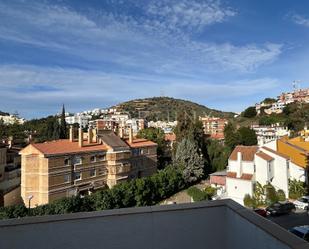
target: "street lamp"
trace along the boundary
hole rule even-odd
[[[29,211],[31,206],[31,201],[34,196],[33,195],[29,195],[28,198],[28,202],[29,200],[28,205]]]

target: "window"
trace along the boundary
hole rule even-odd
[[[80,156],[74,156],[73,159],[73,164],[76,165],[82,164],[82,157]]]
[[[95,177],[96,175],[96,170],[95,169],[91,169],[90,172],[90,177]]]
[[[96,156],[91,156],[90,159],[91,162],[96,162]]]
[[[64,160],[64,164],[67,166],[70,165],[71,162],[69,158],[67,158]]]
[[[97,157],[99,161],[105,161],[106,159],[106,155],[104,154],[100,154],[102,155],[98,155]]]
[[[66,174],[65,176],[64,174],[64,181],[65,183],[70,182],[70,175]]]
[[[288,160],[286,161],[287,169],[289,169],[289,161]]]
[[[133,153],[132,151],[133,155],[134,156],[136,156],[140,155],[140,149],[133,149]]]
[[[81,172],[75,172],[74,175],[74,180],[80,180],[81,178]]]

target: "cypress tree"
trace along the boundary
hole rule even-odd
[[[62,108],[62,113],[60,119],[60,126],[59,137],[60,139],[64,139],[67,138],[67,130],[65,118],[65,109],[64,104]]]

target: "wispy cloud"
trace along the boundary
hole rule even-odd
[[[0,25],[0,39],[29,44],[67,53],[92,62],[113,63],[118,66],[162,73],[172,71],[178,72],[190,71],[203,68],[204,72],[218,70],[238,70],[242,72],[251,71],[264,64],[274,61],[282,53],[282,45],[270,43],[260,44],[234,45],[228,42],[219,44],[193,38],[192,33],[200,32],[206,26],[223,22],[227,19],[236,15],[236,11],[216,0],[196,1],[181,0],[177,1],[161,1],[151,1],[139,9],[142,15],[135,15],[120,11],[116,13],[103,11],[97,12],[93,10],[84,13],[78,12],[65,6],[49,5],[38,3],[8,5],[0,2],[0,11],[1,21],[4,25]]]
[[[308,27],[309,27],[309,17],[307,17],[297,14],[292,14],[291,15],[290,14],[292,21],[296,23],[297,24],[302,25]]]
[[[235,11],[228,7],[222,6],[219,1],[206,1],[208,2],[181,0],[183,1],[156,1],[151,3],[147,8],[147,12],[154,16],[154,18],[160,22],[166,24],[163,26],[167,29],[172,30],[185,28],[185,29],[193,31],[199,31],[208,25],[216,23],[220,23],[228,18],[236,15]]]
[[[134,98],[138,98],[158,96],[162,90],[171,97],[190,99],[197,101],[203,99],[202,104],[209,104],[215,101],[226,101],[261,93],[278,87],[278,81],[272,78],[250,79],[231,81],[228,84],[223,82],[211,82],[194,79],[172,78],[161,76],[114,74],[108,74],[97,71],[91,71],[71,69],[53,68],[46,68],[30,66],[0,66],[0,99],[7,101],[1,105],[4,107],[9,103],[11,107],[17,109],[27,116],[35,116],[30,107],[35,107],[36,111],[43,111],[51,113],[55,113],[58,109],[61,103],[66,103],[70,111],[80,111],[81,107],[77,103],[92,107],[96,106],[101,107],[112,105],[122,101]],[[34,90],[28,91],[29,88]]]

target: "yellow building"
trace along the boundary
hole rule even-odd
[[[285,155],[289,156],[291,162],[302,168],[306,169],[308,167],[309,151],[309,142],[304,136],[300,136],[295,138],[289,139],[288,137],[284,137],[278,140],[277,141],[277,151]]]
[[[81,194],[86,194],[100,188],[111,187],[121,181],[132,178],[148,176],[156,172],[157,166],[157,144],[144,139],[133,140],[132,133],[128,141],[124,141],[113,132],[106,130],[95,130],[89,129],[86,137],[80,128],[78,134],[78,139],[74,138],[74,131],[71,127],[69,139],[34,144],[30,144],[20,152],[21,156],[21,193],[24,203],[32,207],[48,203],[60,198]]]

